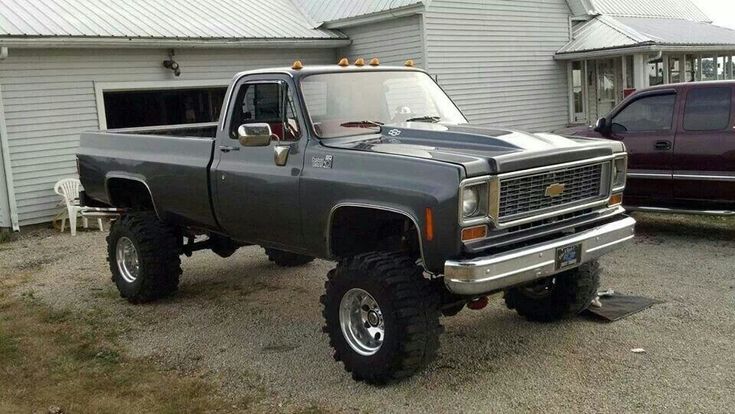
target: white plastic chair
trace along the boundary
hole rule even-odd
[[[78,214],[86,209],[79,205],[79,195],[81,188],[81,182],[75,178],[65,178],[57,182],[54,187],[54,191],[63,197],[67,210],[70,230],[72,236],[76,236],[76,229]],[[61,232],[64,232],[66,221],[66,217],[63,217],[61,225]],[[88,220],[86,217],[82,217],[83,221],[83,227],[88,229]],[[100,231],[104,231],[102,220],[100,217],[98,220],[98,224]]]

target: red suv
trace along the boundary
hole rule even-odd
[[[572,128],[560,132],[570,135],[606,138],[623,142],[629,154],[628,179],[624,200],[625,206],[632,210],[731,215],[735,213],[735,120],[734,113],[735,81],[701,82],[665,85],[637,91],[618,105],[605,117],[599,119],[594,129],[586,127]]]

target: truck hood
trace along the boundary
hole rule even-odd
[[[547,133],[526,133],[514,130],[489,127],[485,128],[465,124],[455,125],[415,122],[382,126],[379,133],[339,139],[322,140],[323,144],[328,147],[412,157],[428,159],[460,165],[465,169],[466,176],[470,177],[508,172],[609,155],[625,150],[621,143],[608,140],[558,135]]]

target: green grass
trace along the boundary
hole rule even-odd
[[[7,361],[15,361],[18,356],[18,346],[17,339],[11,336],[4,332],[0,331],[0,360]]]
[[[17,233],[4,230],[0,230],[0,244],[7,243],[14,241],[17,237]]]
[[[30,291],[26,291],[18,300],[9,295],[0,300],[0,412],[41,412],[52,406],[60,406],[66,412],[147,412],[166,413],[229,412],[234,404],[240,409],[246,409],[258,396],[232,401],[218,396],[214,378],[210,378],[204,373],[189,376],[159,368],[154,361],[126,357],[118,344],[121,333],[126,327],[110,322],[109,313],[92,308],[87,311],[53,310],[42,304]]]

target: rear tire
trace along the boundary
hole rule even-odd
[[[269,260],[282,267],[292,267],[301,266],[312,262],[315,258],[310,256],[302,255],[276,249],[268,248],[264,248],[266,254]]]
[[[597,295],[600,279],[600,269],[598,261],[592,261],[576,268],[541,280],[533,284],[512,288],[507,290],[504,297],[506,305],[509,309],[515,309],[517,313],[530,321],[545,322],[550,322],[575,316],[586,309]]]
[[[154,213],[148,212],[126,214],[112,224],[107,240],[108,246],[108,260],[113,280],[122,296],[132,303],[144,303],[168,296],[177,290],[181,273],[179,249],[180,236],[176,229],[160,221]]]
[[[380,253],[361,254],[344,260],[328,273],[328,280],[325,284],[325,293],[321,298],[326,323],[324,330],[329,336],[335,360],[343,362],[345,370],[351,373],[354,380],[375,384],[380,384],[408,377],[427,366],[436,357],[439,347],[439,337],[443,329],[439,322],[440,313],[439,308],[440,297],[434,285],[423,277],[423,270],[414,261],[400,253]]]

